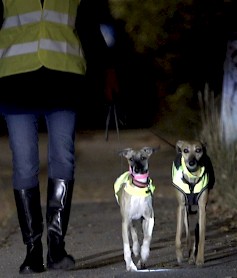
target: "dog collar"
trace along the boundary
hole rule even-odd
[[[138,180],[132,175],[131,176],[132,180],[132,184],[133,184],[138,187],[141,188],[146,188],[149,184],[149,178],[146,179],[146,182],[141,182]]]

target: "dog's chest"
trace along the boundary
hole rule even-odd
[[[136,220],[141,218],[142,217],[146,218],[147,217],[151,217],[152,213],[152,201],[150,196],[148,197],[143,197],[131,196],[130,205],[129,216],[130,214],[130,219]]]
[[[183,175],[184,179],[190,184],[194,187],[196,183],[197,184],[200,179],[200,177],[189,177],[188,175],[184,174]]]

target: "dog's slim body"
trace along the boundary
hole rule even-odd
[[[182,264],[183,260],[182,237],[183,227],[185,227],[187,245],[189,254],[188,262],[196,264],[198,266],[202,266],[204,263],[204,254],[206,225],[206,207],[208,200],[209,191],[213,188],[215,180],[214,173],[211,161],[208,155],[207,155],[205,146],[199,141],[185,141],[179,140],[176,144],[176,149],[177,155],[172,166],[172,181],[175,188],[178,203],[177,214],[177,223],[175,243],[177,262]],[[195,229],[194,241],[192,245],[189,217],[196,212],[191,210],[193,206],[197,206],[197,221]]]
[[[124,156],[127,160],[129,165],[129,170],[121,175],[116,181],[114,185],[115,195],[120,208],[122,219],[122,233],[124,257],[127,271],[136,271],[139,269],[145,268],[145,264],[149,256],[150,250],[150,245],[154,224],[154,214],[152,202],[152,195],[155,188],[152,184],[150,177],[149,179],[148,159],[155,150],[155,149],[149,147],[145,147],[138,151],[134,151],[133,149],[126,149],[120,152],[120,155]],[[134,220],[142,220],[143,238],[142,244],[140,248],[137,230],[134,224]],[[136,266],[133,261],[130,245],[130,234],[132,238],[132,251],[136,258],[140,255],[140,257]]]

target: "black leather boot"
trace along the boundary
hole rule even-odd
[[[18,217],[19,222],[22,234],[24,244],[28,245],[27,246],[27,252],[26,257],[23,263],[20,267],[19,273],[24,274],[39,273],[45,271],[43,260],[43,249],[41,240],[43,231],[43,220],[41,208],[39,186],[27,189],[18,190],[14,189],[14,195],[17,209]]]
[[[74,181],[69,181],[61,179],[48,179],[47,205],[46,217],[47,225],[47,242],[48,246],[47,261],[47,266],[49,270],[56,269],[71,269],[75,266],[75,262],[74,258],[65,251],[65,244],[64,237],[65,237],[68,225],[70,213],[72,196]]]

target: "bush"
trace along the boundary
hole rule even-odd
[[[237,179],[236,175],[237,157],[237,142],[228,145],[221,139],[220,120],[220,103],[219,98],[215,98],[213,92],[209,90],[208,86],[206,84],[203,95],[200,91],[198,95],[201,112],[201,116],[202,126],[200,134],[200,139],[206,143],[208,153],[212,161],[216,177],[215,192],[217,193],[220,204],[223,208],[228,207],[232,209],[237,210]]]

